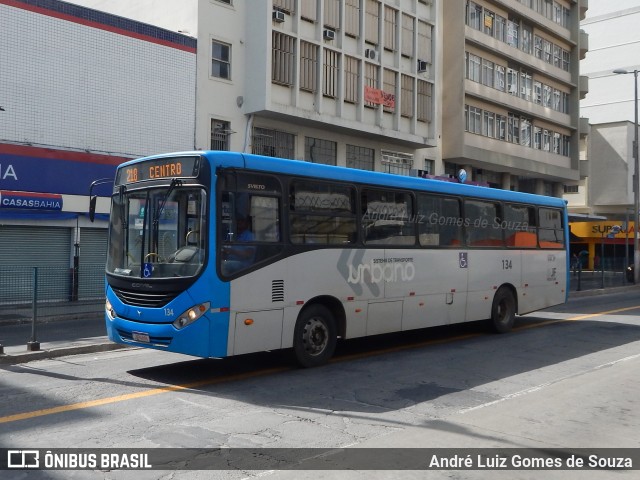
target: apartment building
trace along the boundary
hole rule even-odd
[[[579,181],[579,143],[580,139],[579,102],[587,93],[587,80],[580,76],[579,64],[587,49],[587,37],[579,28],[580,19],[584,18],[588,5],[587,1],[565,0],[469,0],[443,2],[442,37],[443,59],[442,154],[445,173],[453,175],[462,167],[472,179],[494,187],[555,196],[562,196],[565,184]]]

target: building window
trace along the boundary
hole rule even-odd
[[[317,11],[316,4],[316,0],[307,0],[300,2],[300,13],[301,19],[314,23],[315,23],[316,19]]]
[[[432,119],[432,85],[426,81],[418,80],[417,85],[417,121],[430,122]]]
[[[520,142],[520,119],[516,114],[509,113],[508,116],[508,133],[507,131],[508,136],[507,141],[512,143],[519,144]]]
[[[365,86],[377,89],[378,87],[378,68],[376,65],[369,63],[365,63]],[[365,102],[365,106],[373,108],[376,108],[378,104],[371,102]]]
[[[336,142],[310,137],[305,137],[305,161],[313,163],[332,165],[337,165],[337,146]]]
[[[418,52],[418,59],[425,61],[432,64],[432,27],[431,25],[421,21],[418,21],[418,44],[417,48]]]
[[[361,169],[363,170],[374,171],[374,149],[358,146],[350,145],[346,144],[346,166],[349,168]]]
[[[518,49],[519,45],[520,27],[518,20],[510,19],[507,22],[507,44]]]
[[[290,14],[294,13],[294,8],[295,0],[273,0],[273,7]]]
[[[396,51],[396,45],[397,11],[391,7],[385,6],[384,9],[384,32],[385,36],[384,49],[391,51]]]
[[[295,38],[280,32],[273,31],[272,38],[272,82],[277,84],[286,85],[293,85],[294,74],[295,70]]]
[[[359,61],[356,57],[345,56],[344,61],[344,73],[345,77],[344,82],[344,101],[351,103],[358,103],[358,97]]]
[[[500,65],[496,65],[495,70],[495,88],[501,91],[505,91],[506,83],[505,79],[506,75],[506,71],[505,67]]]
[[[261,155],[291,159],[295,159],[295,135],[280,131],[256,127],[254,126],[252,140],[252,153]]]
[[[495,136],[495,113],[484,110],[483,115],[483,120],[482,131],[483,135],[492,138]]]
[[[475,82],[481,82],[481,59],[479,56],[469,53],[468,55],[467,78]]]
[[[468,133],[481,134],[482,130],[482,109],[472,106],[465,106],[465,111],[467,118],[466,124]]]
[[[375,45],[378,45],[379,41],[378,33],[379,13],[379,2],[376,0],[366,0],[365,21],[365,42]]]
[[[381,153],[381,161],[384,172],[397,174],[406,176],[410,175],[410,171],[413,164],[413,155],[400,152],[387,151],[383,150]]]
[[[211,122],[211,150],[221,150],[226,151],[230,150],[229,141],[230,134],[233,133],[230,128],[230,123],[222,120],[212,119]]]
[[[396,72],[388,69],[384,69],[383,86],[383,91],[388,94],[391,95],[395,98],[396,94],[397,74]],[[385,112],[394,112],[394,107],[390,105],[384,104],[383,108]]]
[[[324,48],[323,71],[323,95],[334,98],[338,96],[338,77],[339,69],[340,53],[335,51]]]
[[[482,6],[475,3],[470,0],[467,5],[467,22],[468,26],[476,30],[481,30],[482,10]]]
[[[217,78],[230,79],[231,71],[231,64],[230,66],[231,58],[231,45],[212,40],[212,76]]]
[[[495,25],[495,13],[489,10],[485,9],[484,12],[484,19],[483,23],[484,33],[492,37],[494,36],[495,32],[494,23]]]
[[[324,0],[324,26],[336,30],[340,28],[340,0]]]
[[[414,78],[407,75],[401,75],[401,116],[409,118],[413,118],[414,113],[413,109],[414,103]]]
[[[499,15],[496,15],[495,22],[495,38],[500,41],[506,42],[507,36],[507,19]]]
[[[300,89],[311,92],[316,92],[318,55],[318,46],[305,41],[300,41]]]
[[[345,35],[357,38],[360,36],[359,18],[360,14],[359,0],[346,0],[345,3],[345,24],[344,22]]]
[[[414,18],[406,14],[402,14],[402,27],[401,50],[401,54],[406,57],[413,58],[414,34]]]
[[[518,81],[519,79],[519,72],[516,70],[511,68],[507,68],[507,92],[512,95],[517,96],[519,95]]]
[[[482,84],[492,88],[494,87],[494,82],[495,76],[494,69],[494,63],[488,60],[482,59]]]

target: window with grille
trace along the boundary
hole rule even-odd
[[[252,153],[261,155],[291,159],[295,159],[295,135],[280,131],[262,128],[254,126],[252,138]]]
[[[305,0],[300,2],[300,11],[301,19],[315,23],[317,16],[316,0]]]
[[[305,161],[313,163],[317,163],[331,165],[337,165],[337,146],[336,142],[310,137],[305,137]]]
[[[346,161],[346,166],[349,168],[353,168],[365,170],[374,171],[374,149],[346,144],[347,149],[346,152],[347,156]]]
[[[388,94],[395,96],[396,88],[397,76],[397,72],[387,69],[384,70],[383,85],[383,91]],[[384,105],[384,112],[393,112],[394,108],[391,106]]]
[[[229,146],[230,134],[233,133],[230,128],[230,123],[222,120],[212,119],[211,122],[211,150],[220,150],[227,151],[231,148]]]
[[[376,0],[366,0],[365,21],[365,41],[374,45],[379,43],[378,31],[379,15],[379,2]]]
[[[383,150],[381,152],[381,161],[384,172],[408,176],[413,163],[413,155],[400,152],[396,152]]]
[[[414,78],[407,75],[401,75],[401,115],[404,117],[413,118],[414,113],[413,109],[414,103]]]
[[[335,30],[339,29],[340,25],[340,0],[324,0],[324,26]]]
[[[432,84],[422,80],[417,80],[417,120],[424,122],[432,122]]]
[[[294,13],[295,0],[273,0],[273,7],[290,14]]]
[[[324,48],[323,71],[323,95],[334,98],[338,96],[338,81],[339,65],[340,53],[335,51]]]
[[[365,85],[372,88],[378,88],[378,68],[376,65],[369,63],[365,63]],[[365,102],[365,106],[374,108],[378,106],[378,104],[371,102]]]
[[[319,47],[311,43],[304,41],[300,41],[300,89],[311,92],[316,92],[317,88],[317,73],[318,53]]]
[[[351,103],[358,103],[358,90],[359,68],[359,61],[356,57],[345,56],[344,63],[344,101]]]
[[[346,35],[357,38],[360,36],[360,32],[359,17],[360,13],[359,0],[345,0],[345,19],[344,26]]]
[[[231,71],[231,45],[212,40],[212,65],[211,76],[219,78],[230,79]]]
[[[414,35],[414,18],[406,14],[402,14],[402,26],[401,49],[401,53],[402,55],[410,58],[413,57]]]
[[[427,22],[418,21],[418,59],[432,63],[432,26],[426,23]]]
[[[384,48],[387,50],[392,51],[396,51],[396,35],[397,21],[396,19],[398,11],[388,6],[384,6],[384,37],[385,35]]]
[[[277,84],[293,86],[295,62],[295,38],[277,31],[272,31],[272,82]]]

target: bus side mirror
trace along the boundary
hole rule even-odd
[[[92,223],[93,223],[95,219],[97,196],[96,197],[95,195],[90,197],[89,204],[89,218]]]

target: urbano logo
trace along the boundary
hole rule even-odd
[[[8,455],[7,464],[8,468],[24,469],[39,468],[40,464],[39,459],[39,450],[8,450],[7,455]]]
[[[387,282],[412,281],[415,276],[415,267],[413,263],[413,258],[390,258],[386,259],[372,259],[369,264],[349,265],[348,283],[354,284]]]

